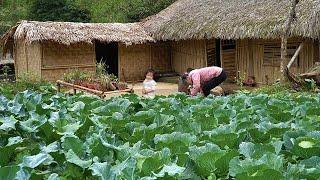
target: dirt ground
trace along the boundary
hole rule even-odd
[[[162,95],[167,96],[176,93],[178,89],[178,85],[176,84],[171,83],[157,82],[156,93],[156,95]],[[142,90],[143,86],[142,83],[139,83],[134,85],[130,84],[129,83],[129,88],[133,87],[134,93],[140,96],[142,96]],[[110,94],[106,96],[106,100],[107,99],[114,97],[120,96],[127,93],[117,93],[115,94]]]
[[[160,95],[167,96],[178,92],[178,85],[174,83],[157,82],[156,93],[156,95]],[[227,95],[235,93],[236,91],[241,89],[240,87],[235,84],[231,83],[225,83],[220,86],[223,88],[225,95]],[[142,90],[143,86],[142,83],[137,83],[139,84],[129,84],[129,88],[133,87],[134,93],[140,96],[142,96]],[[106,95],[106,99],[109,99],[113,97],[117,97],[128,93],[113,93],[115,94],[110,94]],[[244,87],[244,89],[251,90],[255,89],[256,88],[248,87]],[[71,93],[74,91],[70,90],[69,93]]]

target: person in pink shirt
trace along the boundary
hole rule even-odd
[[[189,85],[193,85],[190,91],[190,95],[195,96],[199,93],[201,93],[205,96],[208,96],[210,93],[210,91],[219,85],[227,79],[227,75],[225,71],[221,68],[219,67],[214,66],[210,67],[207,67],[193,70],[189,68],[188,73],[182,76],[182,79],[186,79],[185,80]]]

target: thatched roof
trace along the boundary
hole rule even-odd
[[[232,39],[255,38],[261,38],[265,39],[274,38],[280,38],[284,31],[285,23],[289,14],[289,10],[291,4],[289,0],[179,0],[158,14],[150,17],[143,21],[145,29],[157,40],[172,40],[213,38]],[[320,0],[300,0],[297,6],[297,18],[293,25],[291,32],[291,36],[296,36],[319,39],[320,35]]]
[[[128,45],[133,44],[137,44],[144,43],[150,41],[155,41],[145,31],[138,23],[129,23],[125,24],[117,23],[83,23],[61,22],[46,22],[26,21],[22,21],[18,26],[14,27],[5,34],[2,38],[2,43],[5,44],[10,38],[19,39],[25,39],[28,44],[35,41],[52,41],[67,45],[80,42],[91,43],[96,40],[103,42],[120,42]]]

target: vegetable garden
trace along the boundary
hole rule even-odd
[[[241,93],[227,97],[194,98],[179,94],[167,97],[157,97],[153,100],[131,95],[105,100],[81,95],[69,96],[47,92],[41,93],[30,91],[24,91],[13,97],[0,95],[0,179],[146,179],[304,179],[320,179],[320,173],[320,110],[320,96],[301,93],[278,93],[273,95],[261,94]]]

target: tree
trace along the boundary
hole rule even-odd
[[[164,9],[177,0],[94,0],[90,1],[86,0],[67,0],[69,1],[73,1],[79,6],[88,8],[91,12],[92,22],[135,22],[154,14],[155,14]]]
[[[25,19],[27,19],[28,13],[28,6],[30,5],[30,1],[28,0],[0,0],[0,36],[7,31],[10,27],[14,25],[19,21]]]
[[[281,42],[281,67],[280,67],[282,75],[282,81],[287,81],[288,79],[287,65],[288,61],[287,54],[287,41],[289,37],[291,28],[291,26],[296,17],[296,7],[299,1],[300,0],[291,0],[291,3],[289,16],[286,22],[284,34],[282,35]]]
[[[78,22],[90,22],[91,18],[90,17],[90,13],[87,9],[83,8],[81,8],[75,4],[71,2],[67,2],[66,0],[33,0],[32,4],[30,8],[30,13],[29,18],[30,20],[43,21],[57,21]]]
[[[152,15],[156,14],[170,5],[177,0],[130,0],[132,1],[128,2],[129,6],[127,13],[127,17],[129,22],[135,22]]]

